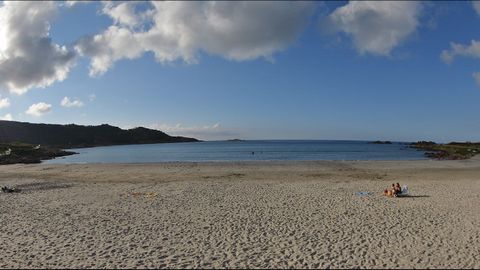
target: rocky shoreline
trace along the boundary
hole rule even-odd
[[[430,141],[420,141],[411,144],[410,147],[415,148],[419,150],[426,151],[425,156],[433,159],[444,160],[456,160],[469,159],[476,155],[480,152],[480,143],[464,142],[466,143],[457,142],[453,142],[446,144],[438,144],[434,142]]]
[[[19,163],[28,164],[41,163],[42,160],[47,160],[52,159],[58,157],[72,155],[78,153],[71,151],[66,151],[61,149],[43,146],[39,145],[35,145],[20,143],[12,143],[10,144],[0,144],[0,165],[11,164],[15,164]]]

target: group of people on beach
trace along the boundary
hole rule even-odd
[[[401,194],[402,194],[402,190],[399,183],[392,183],[392,186],[389,190],[388,188],[384,190],[384,195],[390,197],[396,197]]]

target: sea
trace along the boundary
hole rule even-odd
[[[408,143],[402,142],[392,142],[392,144],[376,144],[366,141],[322,140],[247,140],[243,141],[213,141],[178,143],[122,145],[72,149],[68,149],[80,153],[42,162],[48,164],[101,163],[143,163],[166,162],[211,162],[234,161],[305,161],[328,160],[425,160],[424,152],[408,147]]]

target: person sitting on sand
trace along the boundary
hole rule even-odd
[[[396,192],[395,185],[393,182],[392,185],[391,190],[392,196],[396,197],[397,193]]]
[[[397,182],[395,186],[395,191],[396,195],[400,195],[402,192],[402,190],[400,184]]]
[[[397,192],[396,187],[394,183],[392,183],[392,187],[393,188],[389,189],[388,188],[384,190],[384,195],[390,197],[395,197],[397,196]]]
[[[393,191],[392,189],[388,189],[388,188],[384,190],[384,195],[388,197],[392,197],[394,196]]]

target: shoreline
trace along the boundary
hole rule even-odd
[[[341,162],[345,163],[364,162],[413,162],[433,160],[434,161],[449,161],[447,160],[443,160],[424,158],[426,159],[413,159],[391,160],[223,160],[191,161],[163,161],[141,162],[83,162],[61,163],[46,163],[53,159],[46,160],[42,160],[42,162],[35,164],[42,165],[149,165],[176,164],[233,164],[238,163],[236,164],[260,163],[264,163],[268,165],[270,163],[274,164],[277,163],[309,163],[332,162]],[[16,163],[14,164],[4,164],[6,165],[25,164],[27,163]]]

